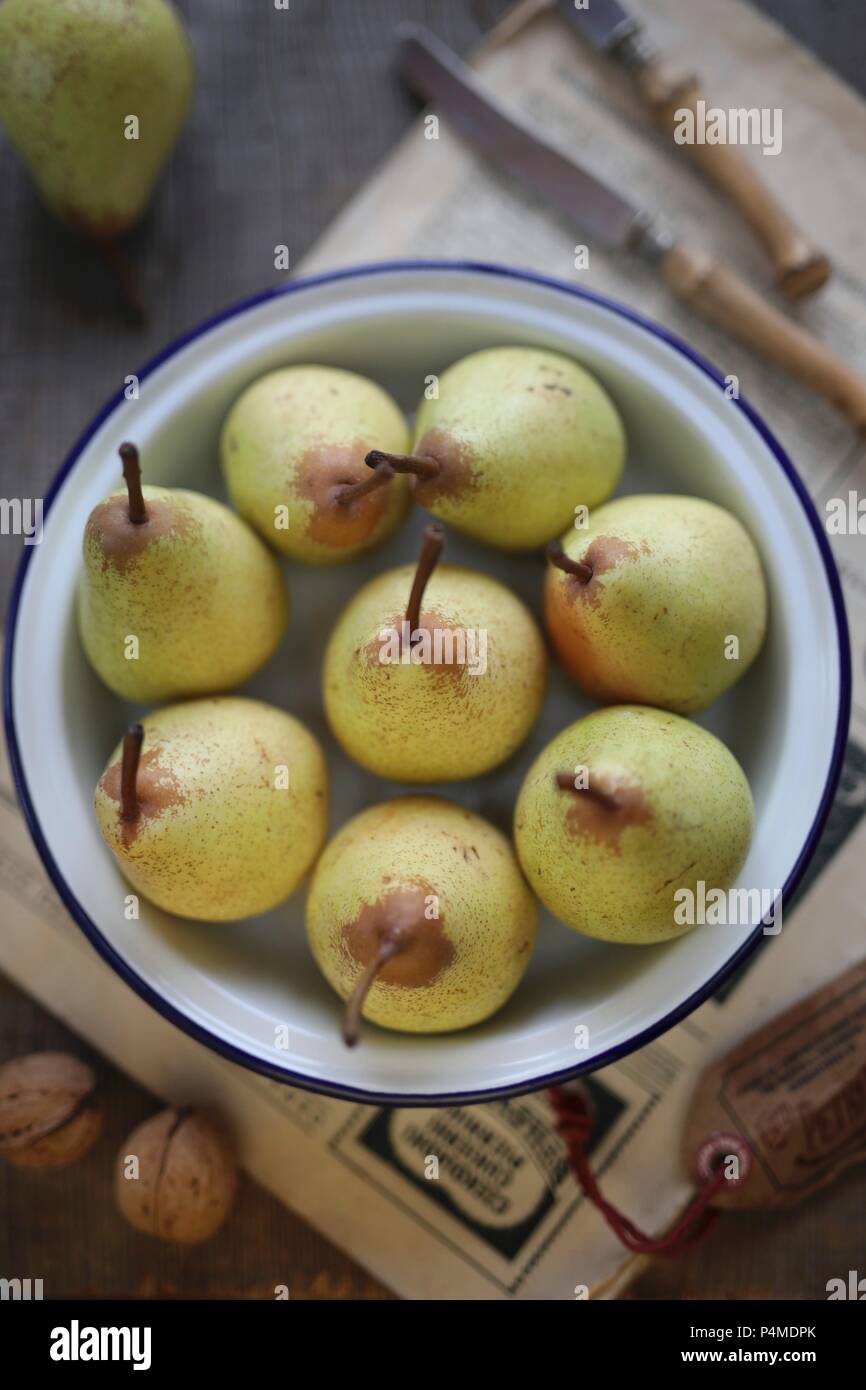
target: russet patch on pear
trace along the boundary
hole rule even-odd
[[[178,538],[195,530],[196,524],[193,514],[181,505],[174,505],[160,497],[151,497],[148,502],[146,521],[136,525],[130,520],[128,497],[124,494],[115,494],[96,506],[88,518],[85,533],[85,549],[91,549],[101,556],[103,571],[111,568],[120,573],[126,572],[152,544],[164,537]]]
[[[384,940],[393,939],[396,943],[405,938],[405,947],[386,960],[378,971],[377,978],[382,984],[415,989],[430,986],[453,961],[455,952],[454,944],[446,934],[446,925],[440,915],[432,919],[426,915],[429,902],[438,895],[430,884],[422,883],[415,886],[386,888],[377,902],[364,904],[356,917],[343,928],[342,946],[355,964],[362,967],[371,965]]]
[[[295,485],[299,496],[311,504],[305,518],[307,535],[313,542],[336,549],[362,546],[385,520],[388,498],[386,489],[380,488],[345,502],[340,503],[346,491],[366,482],[370,475],[364,460],[369,449],[365,440],[359,439],[348,445],[312,445],[299,460]]]
[[[564,800],[564,813],[569,834],[578,842],[592,841],[601,846],[606,846],[619,856],[623,833],[629,826],[649,826],[653,820],[653,812],[642,786],[596,778],[593,784],[577,794]],[[599,780],[603,781],[604,789],[602,795],[596,795]],[[560,783],[560,789],[567,790],[566,786]]]
[[[432,459],[437,464],[437,471],[433,477],[412,477],[412,485],[415,499],[424,507],[434,511],[437,499],[470,500],[482,490],[482,482],[473,467],[473,461],[470,447],[445,430],[434,427],[425,431],[414,447],[419,456]]]
[[[148,749],[141,757],[137,766],[137,815],[125,821],[121,815],[123,762],[122,756],[110,764],[100,779],[99,786],[107,797],[117,802],[123,842],[128,849],[143,827],[169,810],[182,805],[188,800],[170,765],[164,765],[160,758],[161,746]]]

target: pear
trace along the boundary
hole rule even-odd
[[[38,0],[4,0],[0,7],[0,118],[50,210],[71,227],[98,241],[108,242],[127,232],[144,213],[154,184],[177,139],[185,119],[193,84],[193,64],[186,34],[175,9],[158,0]]]
[[[615,406],[599,383],[578,363],[557,353],[524,347],[503,347],[476,352],[458,361],[440,376],[437,397],[423,400],[418,410],[412,455],[398,458],[382,443],[367,458],[371,468],[387,463],[398,472],[412,473],[415,499],[439,519],[477,540],[506,549],[531,549],[547,542],[569,525],[579,507],[595,508],[613,492],[624,466],[625,434]]]
[[[521,875],[508,840],[480,816],[438,797],[408,796],[368,808],[346,823],[325,849],[314,872],[307,900],[306,925],[312,952],[327,981],[348,1004],[343,1034],[348,1046],[356,1042],[361,1015],[384,1027],[410,1033],[439,1033],[469,1027],[494,1014],[515,990],[528,965],[536,931],[536,904]]]
[[[289,604],[278,562],[249,527],[222,504],[195,492],[141,486],[137,449],[127,442],[120,449],[128,491],[112,494],[91,512],[84,534],[84,568],[78,591],[78,626],[84,649],[95,671],[112,691],[128,701],[147,703],[226,690],[246,680],[272,655],[285,629]]]
[[[349,560],[385,540],[403,520],[410,501],[408,482],[385,465],[371,475],[364,458],[377,440],[388,439],[387,448],[399,451],[408,447],[408,432],[401,410],[382,388],[360,375],[341,369],[314,365],[298,365],[270,372],[250,385],[235,402],[224,424],[221,440],[222,465],[232,500],[239,511],[269,542],[291,558],[308,564],[332,564]]]
[[[733,755],[715,736],[678,715],[648,707],[622,706],[596,711],[568,727],[548,744],[527,773],[515,807],[515,840],[521,867],[541,901],[564,923],[593,938],[641,946],[668,940],[688,931],[678,890],[728,889],[745,861],[752,834],[753,804],[747,779]]]
[[[549,547],[544,599],[546,628],[564,666],[590,695],[602,701],[653,704],[687,715],[704,709],[743,675],[760,651],[767,627],[767,592],[760,559],[749,534],[731,512],[695,496],[628,496],[605,505],[591,515],[586,529],[572,529]]]
[[[320,745],[303,724],[285,712],[260,702],[234,696],[184,702],[155,712],[131,729],[112,754],[95,791],[95,810],[100,831],[130,884],[158,907],[183,917],[216,922],[261,914],[278,905],[298,887],[312,865],[325,839],[327,816],[327,768]]]
[[[323,680],[325,710],[335,737],[357,763],[380,776],[407,782],[440,782],[471,778],[501,764],[522,742],[539,714],[545,691],[547,662],[543,639],[529,610],[501,583],[483,574],[454,565],[435,569],[444,544],[442,529],[434,522],[426,530],[417,567],[408,565],[384,572],[361,589],[341,613],[326,649]]]

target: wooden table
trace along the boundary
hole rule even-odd
[[[295,264],[398,137],[416,109],[388,69],[394,24],[405,18],[424,22],[462,51],[507,6],[496,0],[292,0],[288,13],[252,0],[182,0],[197,56],[199,86],[194,112],[151,213],[131,242],[150,312],[147,328],[134,330],[120,319],[112,285],[98,262],[50,221],[5,143],[0,145],[4,215],[0,267],[0,495],[42,495],[75,436],[127,375],[170,340],[222,306],[275,282],[274,245],[286,243]],[[383,1298],[390,1294],[320,1236],[247,1180],[232,1220],[218,1238],[199,1249],[179,1251],[136,1234],[116,1216],[111,1193],[111,1157],[128,1131],[155,1108],[152,1098],[100,1058],[93,1058],[105,1085],[107,1129],[95,1151],[71,1169],[49,1175],[19,1171],[0,1163],[0,1269],[43,1278],[49,1296],[273,1297],[274,1284],[288,1284],[293,1298]],[[804,1208],[783,1216],[724,1217],[704,1244],[682,1260],[649,1268],[630,1295],[645,1299],[815,1297],[816,1280],[862,1267],[866,1169],[859,1169]],[[761,0],[761,8],[776,16],[861,90],[866,86],[866,34],[860,0]],[[0,1058],[49,1048],[88,1054],[79,1039],[0,977]],[[0,538],[0,578],[4,607],[18,558],[18,542]]]

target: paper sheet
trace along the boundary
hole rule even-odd
[[[616,1297],[643,1262],[630,1258],[572,1182],[543,1094],[474,1108],[387,1111],[343,1103],[277,1085],[223,1061],[172,1027],[129,991],[99,959],[60,906],[32,848],[15,802],[5,761],[0,772],[0,968],[144,1085],[168,1100],[214,1104],[233,1122],[247,1170],[396,1291],[410,1298],[456,1299]],[[865,953],[861,917],[866,795],[866,561],[857,536],[836,542],[847,593],[855,653],[855,708],[842,785],[806,888],[771,949],[761,949],[724,992],[654,1044],[586,1080],[596,1115],[591,1157],[607,1196],[653,1234],[668,1227],[692,1195],[671,1136],[679,1136],[696,1078],[714,1056]],[[724,369],[738,373],[742,392],[767,416],[819,502],[858,486],[864,458],[847,428],[826,405],[668,300],[649,272],[591,246],[589,269],[573,268],[579,233],[521,189],[481,166],[441,123],[438,141],[427,140],[420,121],[319,243],[303,271],[406,255],[494,259],[525,266],[611,294],[675,329]],[[708,96],[724,106],[782,106],[785,147],[775,160],[749,152],[774,190],[834,261],[832,286],[797,314],[845,357],[863,363],[866,292],[862,229],[866,222],[866,108],[854,94],[779,31],[738,0],[634,1],[659,44],[688,68],[696,57]],[[766,287],[769,269],[736,216],[652,130],[622,78],[590,56],[550,13],[540,15],[478,65],[486,82],[589,163]],[[439,1178],[425,1177],[425,1158],[438,1158]]]

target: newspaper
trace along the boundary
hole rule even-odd
[[[350,1104],[278,1085],[226,1062],[175,1029],[122,985],[71,923],[43,872],[18,811],[4,754],[0,768],[0,968],[137,1080],[168,1101],[213,1104],[232,1123],[246,1170],[399,1294],[416,1299],[615,1298],[644,1262],[629,1255],[574,1185],[543,1094],[472,1107],[389,1110]],[[848,597],[857,672],[854,712],[842,783],[822,844],[780,936],[754,954],[721,994],[650,1046],[586,1079],[596,1117],[590,1157],[607,1196],[649,1232],[660,1233],[674,1221],[693,1193],[679,1158],[679,1142],[698,1075],[738,1040],[862,956],[861,914],[866,802],[866,560],[858,536],[834,539]],[[818,501],[856,489],[863,463],[861,448],[833,410],[668,300],[649,273],[591,245],[588,270],[574,270],[579,233],[526,192],[481,166],[441,123],[438,141],[427,140],[420,120],[302,266],[306,271],[403,255],[473,257],[528,266],[606,292],[661,320],[740,378],[743,392],[771,422]],[[866,107],[837,79],[740,0],[634,1],[659,43],[688,68],[697,58],[707,94],[728,106],[778,106],[784,110],[784,153],[761,161],[761,173],[834,261],[831,287],[797,314],[849,360],[856,363],[866,324],[862,228],[866,221]],[[605,175],[766,286],[769,269],[734,213],[653,132],[624,82],[571,38],[555,15],[542,11],[478,61],[484,80]],[[425,1178],[424,1158],[433,1153],[439,1159],[439,1178]],[[284,1270],[274,1272],[275,1283],[292,1282]],[[816,1297],[827,1276],[816,1270]]]

